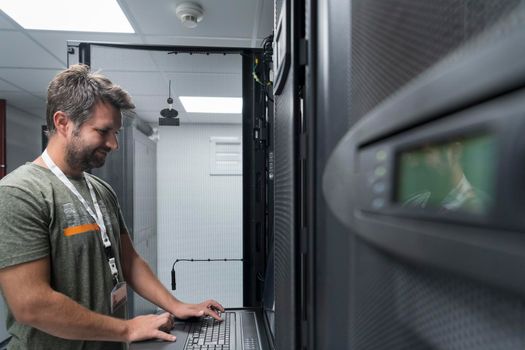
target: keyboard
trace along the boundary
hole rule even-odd
[[[190,333],[189,334],[185,348],[185,350],[230,350],[230,325],[235,323],[235,313],[231,312],[225,312],[221,314],[222,322],[218,321],[211,317],[207,317],[203,318],[194,324]]]

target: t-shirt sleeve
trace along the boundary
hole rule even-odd
[[[49,231],[49,210],[42,197],[39,199],[36,195],[17,187],[5,186],[0,186],[0,268],[3,268],[39,259],[49,255],[50,254]]]

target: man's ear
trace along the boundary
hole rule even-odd
[[[56,130],[58,134],[67,135],[68,131],[68,127],[71,125],[71,121],[66,113],[65,113],[61,111],[58,111],[54,113],[53,118],[54,125]]]

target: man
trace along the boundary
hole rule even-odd
[[[87,66],[75,65],[57,75],[49,85],[47,102],[48,146],[42,155],[35,160],[20,167],[0,181],[0,287],[8,307],[7,327],[12,336],[8,349],[124,349],[125,343],[152,338],[173,342],[175,337],[165,331],[171,328],[173,316],[183,319],[194,316],[210,316],[219,320],[223,307],[215,301],[210,300],[197,304],[186,304],[176,299],[160,282],[134,249],[122,217],[115,194],[108,184],[84,171],[104,165],[107,153],[118,148],[117,135],[121,127],[121,111],[135,108],[129,95],[102,75],[90,73]],[[143,297],[167,311],[161,315],[139,316],[129,320],[125,319],[126,283]]]

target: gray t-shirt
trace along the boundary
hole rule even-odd
[[[0,180],[0,269],[46,257],[50,257],[51,267],[50,283],[53,289],[64,294],[90,310],[103,314],[110,315],[110,305],[109,298],[113,285],[112,278],[99,231],[95,231],[94,220],[76,197],[49,169],[28,162]],[[125,349],[125,344],[114,342],[72,341],[52,336],[36,329],[19,323],[14,319],[12,313],[8,310],[6,325],[9,333],[13,336],[8,349],[68,349],[96,350]],[[104,219],[107,230],[117,262],[119,273],[119,279],[123,280],[120,262],[120,233],[127,230],[115,194],[108,184],[93,175],[86,174],[93,185]],[[91,197],[85,179],[69,179],[93,209]],[[125,318],[125,310],[116,316]]]

